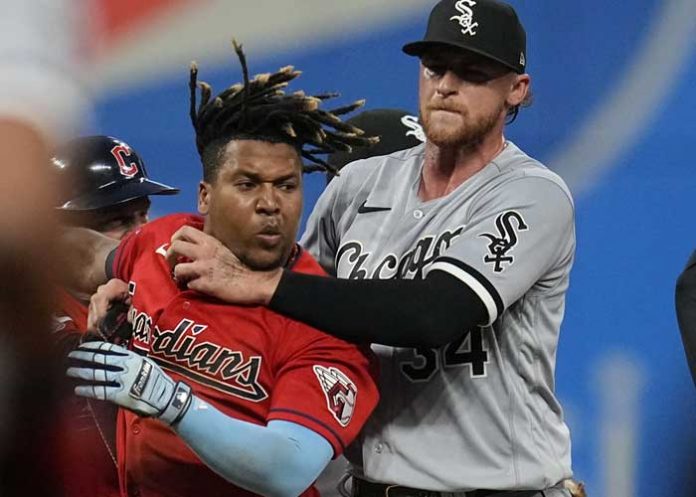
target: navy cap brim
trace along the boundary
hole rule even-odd
[[[99,209],[124,203],[135,199],[153,195],[171,195],[179,193],[179,189],[145,178],[136,178],[132,180],[119,182],[104,186],[96,192],[80,196],[61,205],[57,208],[64,210],[73,211],[83,211]]]
[[[458,50],[472,52],[493,60],[501,64],[519,74],[523,74],[525,70],[522,70],[518,67],[514,67],[500,58],[491,55],[482,50],[470,47],[466,47],[449,42],[437,41],[428,41],[423,40],[419,41],[413,42],[407,44],[402,47],[402,51],[406,54],[410,56],[420,57],[424,53],[429,50],[435,48],[453,48]]]

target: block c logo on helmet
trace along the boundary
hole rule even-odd
[[[127,164],[126,159],[127,158],[132,156],[132,151],[127,147],[123,145],[116,145],[110,151],[117,161],[121,174],[128,178],[135,176],[139,170],[137,163],[129,160]]]

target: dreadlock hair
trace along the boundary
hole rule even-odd
[[[365,100],[358,100],[348,105],[330,110],[320,109],[322,102],[339,95],[332,93],[308,96],[300,90],[286,95],[285,89],[291,81],[302,73],[291,66],[284,67],[272,74],[266,73],[257,75],[250,81],[245,55],[240,44],[233,40],[232,44],[241,64],[244,82],[233,84],[212,99],[212,86],[197,79],[198,71],[195,61],[191,64],[189,85],[190,91],[190,116],[196,135],[196,145],[203,164],[204,181],[212,182],[216,176],[227,142],[236,139],[262,140],[274,143],[285,143],[295,147],[299,155],[311,163],[303,166],[304,172],[328,171],[334,174],[339,173],[335,168],[317,156],[340,151],[349,152],[355,147],[371,146],[379,141],[378,137],[364,136],[363,130],[342,121],[338,116],[349,113],[363,106]],[[196,102],[198,88],[201,96],[200,105]]]

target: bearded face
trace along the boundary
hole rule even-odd
[[[420,114],[424,130],[429,141],[440,147],[472,147],[482,142],[484,137],[488,135],[499,123],[501,116],[505,116],[506,108],[503,103],[491,109],[475,109],[471,112],[465,105],[457,104],[452,105],[442,102],[436,102],[429,104],[421,104]]]
[[[420,87],[420,115],[424,130],[429,141],[440,147],[471,147],[479,143],[495,128],[504,122],[507,106],[506,101],[508,96],[510,72],[498,63],[474,54],[443,49],[424,54],[421,60]]]

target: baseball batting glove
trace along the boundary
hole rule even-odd
[[[80,396],[101,400],[107,400],[145,417],[155,417],[171,425],[180,420],[189,408],[192,398],[191,387],[183,382],[175,382],[151,359],[111,343],[95,341],[84,343],[77,349],[69,354],[69,358],[79,362],[79,366],[75,365],[67,370],[67,376],[78,379],[78,384],[75,388],[75,393]]]

